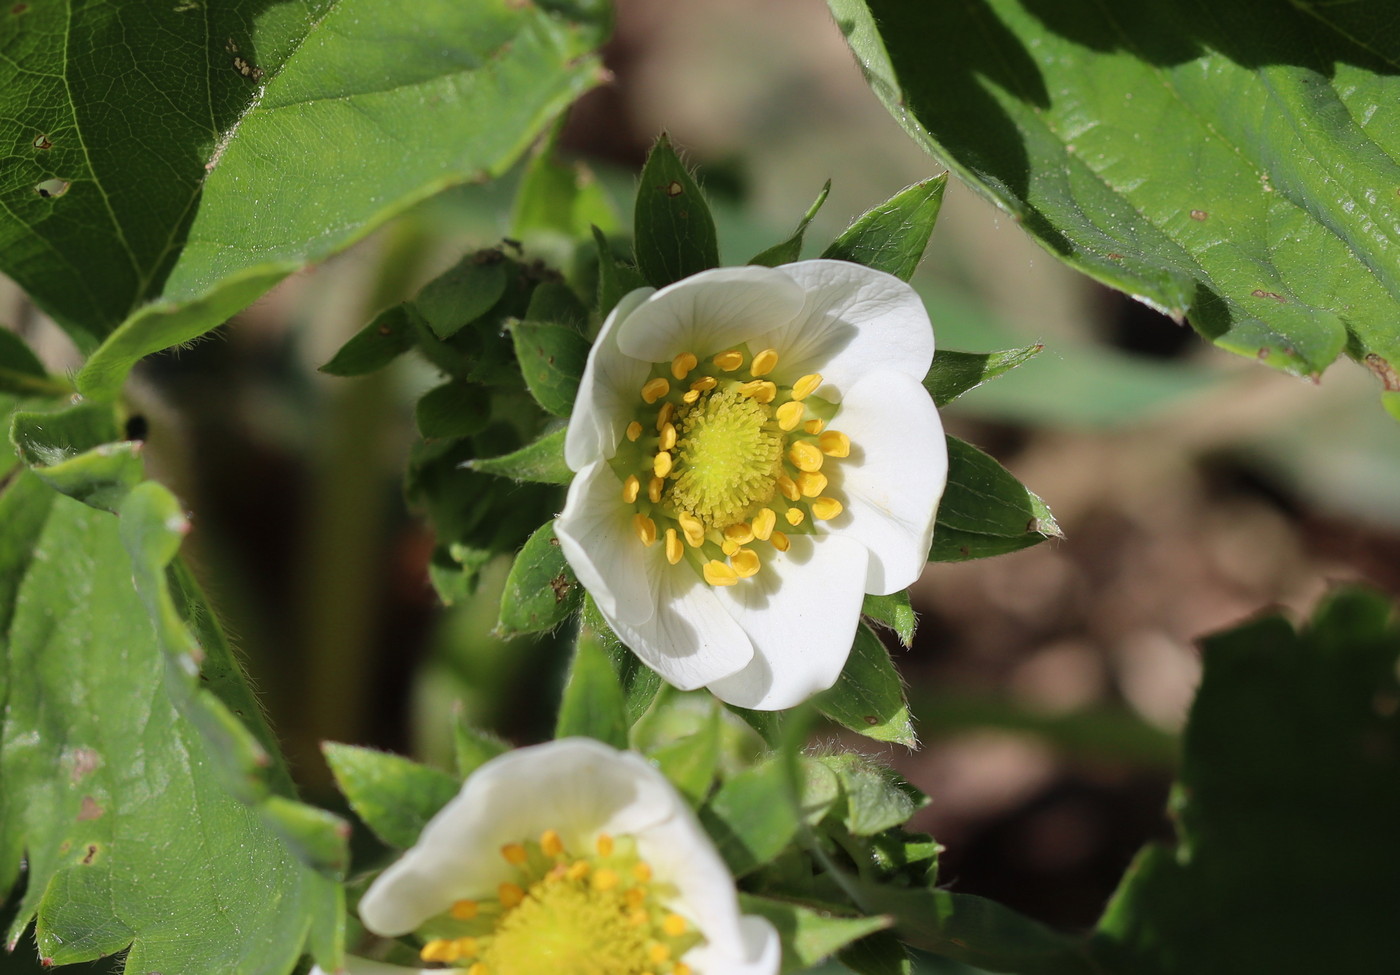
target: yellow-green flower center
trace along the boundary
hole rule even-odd
[[[682,406],[674,421],[678,434],[674,455],[675,462],[669,494],[671,504],[679,510],[691,512],[704,526],[721,528],[742,520],[755,505],[767,503],[776,492],[776,477],[781,472],[783,440],[779,432],[769,429],[772,410],[732,387],[703,394],[695,403]]]

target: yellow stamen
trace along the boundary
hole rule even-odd
[[[740,522],[729,526],[724,529],[724,535],[726,540],[742,545],[752,541],[755,536],[753,529],[748,523]]]
[[[740,548],[731,556],[731,564],[737,575],[741,578],[749,578],[756,574],[761,569],[761,563],[757,554],[752,549]]]
[[[820,496],[827,486],[828,480],[826,475],[816,472],[801,471],[798,475],[796,482],[799,490],[804,497],[813,498]]]
[[[740,549],[739,543],[732,541],[728,539],[724,539],[720,544],[722,550],[726,556],[732,556],[737,553]]]
[[[778,354],[775,349],[769,348],[761,351],[755,355],[752,361],[750,370],[752,375],[757,378],[767,374],[778,364]]]
[[[774,531],[770,539],[770,543],[780,552],[787,552],[790,546],[790,542],[786,534],[779,531]]]
[[[735,350],[731,350],[726,352],[715,355],[712,360],[717,367],[725,371],[734,371],[743,365],[744,359],[742,352]]]
[[[640,490],[640,483],[636,475],[629,475],[624,482],[622,495],[625,502],[629,504],[633,503],[637,500]]]
[[[600,868],[593,873],[591,883],[594,890],[604,892],[614,889],[621,880],[617,872],[608,868]]]
[[[684,403],[689,404],[695,403],[701,395],[701,391],[692,389],[683,394],[682,399]]]
[[[683,962],[677,962],[673,968],[671,975],[693,975],[693,970],[689,965]]]
[[[661,495],[665,482],[663,478],[654,476],[649,479],[647,492],[649,500],[654,504],[659,503],[661,499]]]
[[[633,524],[635,533],[644,546],[650,547],[657,539],[657,528],[655,522],[649,517],[640,513],[635,513],[633,517]]]
[[[777,408],[776,417],[780,428],[785,431],[791,431],[797,427],[805,413],[805,408],[800,401],[790,401]]]
[[[788,457],[795,467],[804,472],[814,472],[820,470],[824,459],[821,451],[808,441],[797,441],[790,446]]]
[[[718,384],[718,380],[712,376],[704,376],[690,384],[691,391],[702,392],[707,391],[715,388]]]
[[[671,364],[671,372],[675,379],[684,380],[687,376],[698,364],[698,357],[691,352],[683,352],[674,357]]]
[[[643,431],[642,425],[639,422],[634,420],[627,425],[626,432],[626,437],[631,442],[637,441],[640,437]]]
[[[802,425],[804,432],[814,435],[819,434],[825,425],[825,421],[820,418],[814,418],[804,422]]]
[[[666,451],[660,451],[655,456],[653,462],[653,471],[656,476],[663,478],[669,474],[673,466],[673,462],[671,454]]]
[[[479,945],[476,938],[467,936],[454,939],[454,946],[458,953],[458,957],[464,957],[473,956],[479,954]]]
[[[507,882],[499,885],[498,890],[498,899],[504,908],[511,909],[516,907],[524,900],[525,892],[521,887],[515,884]]]
[[[793,400],[803,400],[817,389],[824,380],[818,372],[801,377],[793,384],[792,391]]]
[[[670,913],[664,919],[662,925],[664,932],[671,937],[678,937],[684,934],[688,928],[688,923],[685,918],[675,913]]]
[[[568,879],[575,881],[581,880],[588,875],[591,868],[589,862],[585,860],[577,860],[568,867],[567,874]]]
[[[628,918],[629,924],[635,927],[639,927],[647,923],[650,919],[649,914],[643,910],[636,910],[631,913]]]
[[[793,479],[784,474],[779,474],[775,480],[776,485],[780,493],[790,501],[798,501],[802,494]]]
[[[452,941],[438,938],[428,941],[420,950],[420,957],[423,961],[449,963],[458,959],[459,953]]]
[[[596,838],[595,845],[598,855],[605,857],[611,857],[615,848],[615,842],[613,838],[610,834],[602,833]]]
[[[656,377],[645,383],[641,390],[641,396],[645,403],[652,404],[668,394],[670,389],[670,382],[663,377]]]
[[[818,439],[818,446],[823,453],[833,457],[844,458],[849,456],[850,448],[850,441],[848,435],[835,430],[822,433]]]
[[[843,509],[841,502],[834,498],[823,496],[812,501],[810,506],[813,517],[820,520],[831,520],[840,515]]]
[[[646,900],[647,894],[645,888],[639,887],[634,887],[627,890],[623,893],[624,903],[631,909],[636,910],[642,907]],[[634,867],[634,874],[637,872]]]
[[[489,975],[489,971],[487,967],[484,963],[478,962],[472,965],[467,971],[467,975]],[[684,975],[689,975],[688,971]],[[674,975],[679,975],[679,973],[674,973]]]
[[[767,541],[776,525],[776,513],[772,510],[764,507],[753,516],[751,523],[754,537],[760,540]]]
[[[660,432],[659,448],[668,452],[675,447],[677,439],[677,430],[673,423],[668,422],[662,428]]]
[[[805,520],[805,512],[799,508],[793,507],[786,510],[785,517],[790,526],[797,527]]]
[[[651,961],[657,964],[663,963],[669,959],[670,955],[670,948],[663,944],[657,943],[650,946],[648,950],[648,955]]]
[[[769,404],[776,398],[777,388],[773,382],[765,380],[755,380],[738,385],[738,389],[741,394],[751,398],[760,403]]]
[[[505,860],[513,865],[518,866],[523,865],[528,859],[528,854],[524,846],[519,843],[511,843],[503,846],[500,851]]]
[[[675,409],[674,403],[668,402],[662,404],[658,412],[658,416],[656,422],[656,428],[659,432],[663,430],[665,425],[671,421],[674,415]]]
[[[557,831],[551,829],[543,832],[540,839],[540,845],[543,852],[550,857],[559,857],[564,851],[564,847],[561,839]]]
[[[667,528],[665,536],[665,552],[668,562],[673,565],[678,564],[683,556],[684,549],[675,528]]]
[[[479,904],[476,900],[463,899],[453,903],[450,909],[450,914],[454,919],[461,920],[472,920],[478,915],[479,909]]]
[[[647,862],[642,861],[635,864],[632,869],[633,876],[639,882],[644,883],[649,882],[652,878],[652,870]]]
[[[704,543],[704,526],[699,520],[689,513],[683,512],[676,517],[688,544],[694,547],[698,547]]]
[[[705,581],[712,586],[728,586],[736,584],[739,578],[735,570],[725,563],[716,560],[712,560],[704,564],[702,571]]]

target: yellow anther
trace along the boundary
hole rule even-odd
[[[843,509],[841,502],[834,498],[823,496],[812,500],[810,507],[814,519],[825,520],[831,520],[840,515]]]
[[[731,556],[730,562],[737,575],[741,578],[749,578],[758,573],[761,567],[761,563],[757,554],[752,549],[740,548]]]
[[[752,519],[751,524],[754,537],[760,540],[767,541],[776,525],[776,514],[772,509],[764,508],[757,512]]]
[[[824,458],[822,452],[814,445],[807,441],[797,441],[792,444],[788,452],[788,458],[799,471],[808,472],[815,472],[821,469]]]
[[[595,842],[595,848],[599,856],[606,857],[612,856],[615,848],[615,842],[613,838],[610,834],[603,833],[598,835]]]
[[[795,507],[791,507],[785,513],[785,518],[791,527],[798,527],[805,519],[805,513],[802,509]]]
[[[677,962],[673,968],[671,975],[693,975],[693,970],[689,965],[683,962]]]
[[[640,910],[635,910],[628,916],[628,921],[631,926],[639,927],[645,924],[650,920],[650,916],[646,911]]]
[[[732,556],[740,550],[740,544],[725,538],[720,544],[722,550],[726,556]]]
[[[554,857],[560,856],[564,851],[564,846],[560,837],[557,831],[551,829],[543,832],[540,838],[540,845],[542,850],[547,856]]]
[[[678,564],[683,557],[684,547],[674,528],[667,528],[665,535],[665,552],[668,562],[673,565]]]
[[[646,903],[647,893],[644,887],[634,887],[626,890],[623,895],[625,904],[630,908],[634,910],[641,908]],[[637,872],[634,866],[634,875]]]
[[[612,890],[620,882],[620,878],[616,871],[608,868],[601,868],[593,872],[591,883],[594,890],[601,892]]]
[[[519,905],[524,900],[525,892],[519,885],[507,882],[499,885],[498,890],[498,899],[504,908],[511,909]]]
[[[832,430],[822,433],[818,439],[818,448],[826,455],[839,458],[848,457],[850,452],[850,441],[848,436],[841,432]]]
[[[774,531],[769,541],[779,552],[787,552],[790,546],[790,542],[786,534],[779,531]]]
[[[626,437],[631,442],[637,441],[640,437],[643,431],[642,425],[637,421],[634,420],[627,425],[626,432]]]
[[[728,586],[736,584],[739,578],[735,570],[725,563],[716,560],[712,560],[704,564],[702,571],[705,581],[712,586]]]
[[[726,352],[715,355],[712,360],[717,367],[725,371],[733,371],[739,368],[743,365],[744,359],[742,352],[735,350],[731,350]]]
[[[792,396],[794,400],[803,400],[817,389],[821,385],[823,378],[819,373],[814,373],[800,377],[792,386]]]
[[[659,503],[665,482],[663,478],[654,476],[649,479],[647,492],[649,500],[654,504]]]
[[[637,512],[633,517],[633,524],[635,533],[644,546],[649,547],[657,541],[657,528],[655,523],[650,517]]]
[[[664,919],[662,925],[663,930],[669,937],[678,937],[684,934],[688,928],[688,923],[684,917],[674,913],[670,913]]]
[[[687,376],[698,364],[698,357],[691,352],[683,352],[674,357],[671,364],[671,372],[675,379],[684,380]]]
[[[702,393],[698,390],[692,389],[683,394],[682,399],[685,404],[694,404],[699,398]]]
[[[760,377],[772,371],[776,367],[778,360],[778,354],[775,349],[767,348],[754,355],[751,365],[751,376]]]
[[[825,421],[820,418],[814,418],[804,422],[802,425],[804,432],[814,435],[819,434],[825,425]]]
[[[466,975],[489,975],[489,969],[484,963],[478,962],[468,968]],[[685,975],[689,975],[688,971]]]
[[[704,543],[704,528],[700,521],[690,514],[683,512],[677,516],[677,520],[688,544],[694,547],[698,547]]]
[[[677,440],[677,430],[673,423],[668,422],[661,428],[660,435],[659,446],[661,450],[669,451],[675,447]]]
[[[632,869],[633,876],[639,882],[644,883],[649,882],[652,878],[652,870],[648,863],[643,861],[635,864]]]
[[[674,415],[675,409],[674,404],[668,401],[662,404],[658,412],[656,423],[656,428],[658,432],[662,431],[667,423],[671,422]]]
[[[801,497],[801,493],[795,481],[791,478],[784,474],[780,474],[775,478],[775,483],[780,493],[789,501],[798,501]]]
[[[651,961],[657,964],[663,963],[669,959],[671,952],[669,947],[660,943],[654,943],[648,949],[648,956]]]
[[[795,481],[803,497],[815,498],[821,495],[826,488],[828,481],[826,475],[816,472],[801,471]]]
[[[704,376],[691,383],[690,388],[692,391],[703,392],[714,389],[718,384],[718,380],[712,376]]]
[[[578,860],[569,866],[566,876],[571,880],[576,881],[581,880],[587,876],[591,868],[589,862],[585,860]]]
[[[622,495],[625,502],[629,504],[634,503],[638,498],[640,491],[640,482],[636,475],[629,475],[624,482]]]
[[[664,450],[658,452],[654,457],[652,466],[655,476],[664,478],[669,474],[673,466],[673,461],[670,453]]]
[[[455,961],[460,955],[453,941],[438,938],[428,941],[420,950],[420,957],[423,961],[449,963]]]
[[[771,403],[776,397],[777,387],[773,382],[765,380],[754,380],[739,385],[738,389],[741,394],[763,404]]]
[[[458,953],[458,957],[469,957],[479,954],[479,944],[476,938],[467,936],[454,939],[453,944]]]
[[[739,522],[725,528],[723,533],[726,540],[742,545],[752,541],[755,536],[753,529],[749,523]]]
[[[641,396],[645,403],[652,404],[667,395],[670,389],[670,382],[663,377],[656,377],[645,383],[641,390]]]
[[[805,413],[805,408],[800,401],[790,401],[778,407],[776,411],[776,416],[780,428],[785,431],[791,431],[797,427]]]
[[[479,914],[479,904],[476,900],[463,899],[453,903],[449,912],[452,918],[459,920],[472,920]]]
[[[510,843],[503,846],[500,851],[504,859],[513,865],[518,866],[525,864],[528,859],[528,853],[523,845],[519,843]]]

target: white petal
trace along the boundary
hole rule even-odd
[[[921,383],[899,372],[873,373],[848,390],[830,428],[847,434],[851,442],[851,455],[822,469],[830,478],[828,493],[843,501],[845,511],[827,525],[832,532],[863,543],[871,553],[865,591],[887,595],[915,582],[927,562],[937,509],[947,478],[947,447],[937,410]]]
[[[672,786],[642,758],[588,739],[564,739],[511,752],[483,764],[467,781],[460,792],[425,827],[417,843],[377,878],[359,904],[359,915],[369,931],[391,937],[408,933],[449,908],[455,900],[492,896],[500,883],[515,878],[516,872],[498,852],[504,844],[537,837],[546,829],[556,829],[567,849],[590,850],[598,834],[636,835],[671,819],[683,804]]]
[[[716,593],[754,643],[754,658],[744,670],[708,685],[725,702],[752,709],[775,710],[791,707],[836,683],[852,645],[865,591],[868,551],[858,541],[833,535],[819,536],[793,535],[789,552],[767,555],[759,574]]]
[[[793,321],[753,342],[779,351],[779,370],[775,375],[788,382],[808,373],[820,373],[839,395],[871,370],[893,369],[921,381],[930,369],[934,350],[933,330],[920,297],[908,284],[889,274],[844,261],[812,260],[778,267],[802,287],[806,295],[805,306]]]
[[[778,975],[781,959],[781,945],[777,931],[767,919],[756,915],[745,915],[740,920],[740,952],[730,952],[727,945],[707,943],[694,949],[682,957],[695,970],[702,973],[723,973],[727,975]]]
[[[640,659],[678,689],[692,690],[742,669],[754,655],[748,637],[721,604],[714,591],[686,560],[672,567],[665,559],[660,543],[648,550],[648,565],[655,613],[644,622],[630,623],[609,615],[600,602],[598,607],[621,639]]]
[[[650,362],[641,362],[623,355],[617,348],[616,337],[619,324],[652,295],[654,288],[640,288],[625,295],[606,319],[590,351],[570,419],[565,441],[565,461],[576,472],[594,460],[611,457],[636,407],[640,405],[640,389],[650,371]]]
[[[687,350],[703,358],[785,325],[804,307],[803,291],[789,275],[767,267],[748,266],[714,269],[688,277],[656,292],[650,299],[621,322],[617,335],[618,347],[626,354],[648,362],[666,362]]]
[[[432,975],[442,969],[422,969],[410,968],[352,956],[346,956],[345,967],[337,971],[334,975]],[[329,975],[320,966],[313,966],[308,975]]]
[[[555,533],[567,561],[608,619],[640,624],[653,616],[656,604],[646,566],[645,549],[635,533],[632,522],[633,508],[622,501],[622,483],[606,461],[597,460],[582,469],[571,483],[564,509],[555,521]]]

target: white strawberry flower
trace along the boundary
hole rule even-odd
[[[565,460],[576,473],[555,528],[563,553],[614,631],[650,667],[681,690],[705,687],[730,704],[769,711],[790,707],[835,684],[852,645],[864,594],[891,594],[915,582],[926,562],[947,471],[946,448],[938,413],[922,382],[931,364],[935,341],[927,314],[914,289],[892,275],[842,261],[812,260],[771,268],[752,266],[705,271],[658,290],[643,287],[624,297],[605,322],[590,354],[566,435]]]

